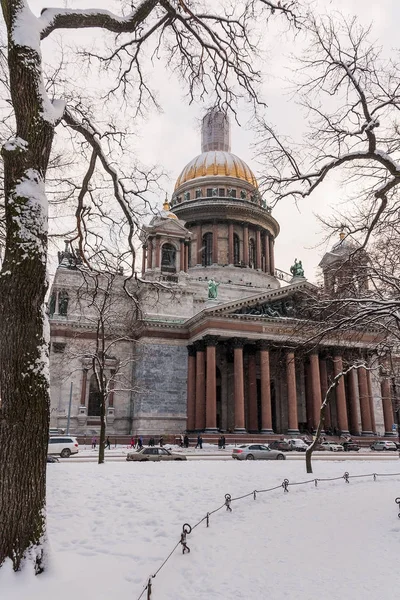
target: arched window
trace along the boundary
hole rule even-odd
[[[169,272],[176,272],[176,249],[172,244],[166,243],[162,247],[162,251],[161,270]]]
[[[88,416],[92,416],[99,417],[101,416],[101,410],[102,396],[97,383],[96,375],[93,373],[90,379],[89,392],[88,412]]]
[[[240,240],[238,235],[234,233],[233,238],[233,252],[234,258],[233,262],[235,266],[236,265],[240,264]]]
[[[212,260],[213,238],[213,233],[209,232],[203,235],[202,242],[202,266],[208,266],[212,265]]]
[[[253,238],[250,238],[249,241],[249,265],[251,268],[255,268],[255,243]]]

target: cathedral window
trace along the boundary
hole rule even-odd
[[[63,316],[67,316],[68,309],[69,297],[68,292],[64,290],[62,290],[59,295],[59,314]]]
[[[219,191],[219,196],[221,197],[225,197],[225,190],[224,188],[220,188]]]
[[[208,198],[213,196],[213,189],[211,188],[207,188],[206,193],[206,194]]]
[[[100,417],[101,415],[102,395],[99,388],[95,373],[90,377],[89,393],[88,412],[88,416]]]
[[[188,191],[186,192],[184,192],[184,201],[189,201],[190,199],[190,192]]]
[[[195,191],[195,196],[196,200],[197,198],[201,198],[202,196],[202,190],[201,188],[197,188]]]
[[[213,235],[210,231],[203,236],[202,241],[202,266],[210,266],[212,263]]]
[[[236,189],[230,188],[228,188],[228,197],[235,198],[236,198]]]
[[[236,265],[240,264],[240,240],[238,235],[234,233],[233,238],[233,246],[234,260],[234,264]]]
[[[176,249],[172,244],[166,243],[162,247],[161,271],[176,272]]]
[[[253,238],[250,238],[249,241],[249,265],[251,268],[255,268],[255,243]]]

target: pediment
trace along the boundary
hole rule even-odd
[[[183,221],[177,219],[165,218],[161,218],[154,219],[151,225],[145,227],[146,234],[158,234],[175,235],[186,238],[190,237],[191,233],[185,226]]]

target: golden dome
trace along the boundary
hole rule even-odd
[[[219,150],[212,151],[204,152],[193,159],[185,166],[177,180],[175,186],[175,191],[183,184],[189,181],[203,177],[216,176],[221,176],[232,177],[243,180],[257,188],[257,181],[252,171],[244,161],[230,152]]]

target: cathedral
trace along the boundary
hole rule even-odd
[[[390,384],[374,353],[378,332],[368,330],[324,337],[318,345],[310,343],[314,324],[306,308],[322,291],[306,280],[301,262],[296,259],[289,275],[275,267],[275,251],[280,228],[259,191],[256,178],[248,165],[231,151],[230,125],[226,114],[213,109],[202,120],[201,152],[181,170],[171,198],[142,230],[142,273],[128,281],[121,272],[113,277],[112,302],[108,305],[106,345],[101,345],[105,378],[109,383],[106,411],[107,433],[152,436],[189,432],[280,433],[294,435],[317,428],[321,402],[333,377],[354,361],[364,360],[372,369],[354,369],[340,379],[326,415],[325,428],[355,435],[391,435],[394,421]],[[67,243],[65,251],[60,254],[49,303],[50,332],[51,426],[66,429],[79,435],[99,432],[101,399],[93,367],[93,356],[99,352],[98,316],[87,290],[85,270]],[[342,268],[354,248],[343,236],[319,263],[324,277],[323,294],[332,294],[346,284]],[[369,282],[351,279],[360,289]]]

